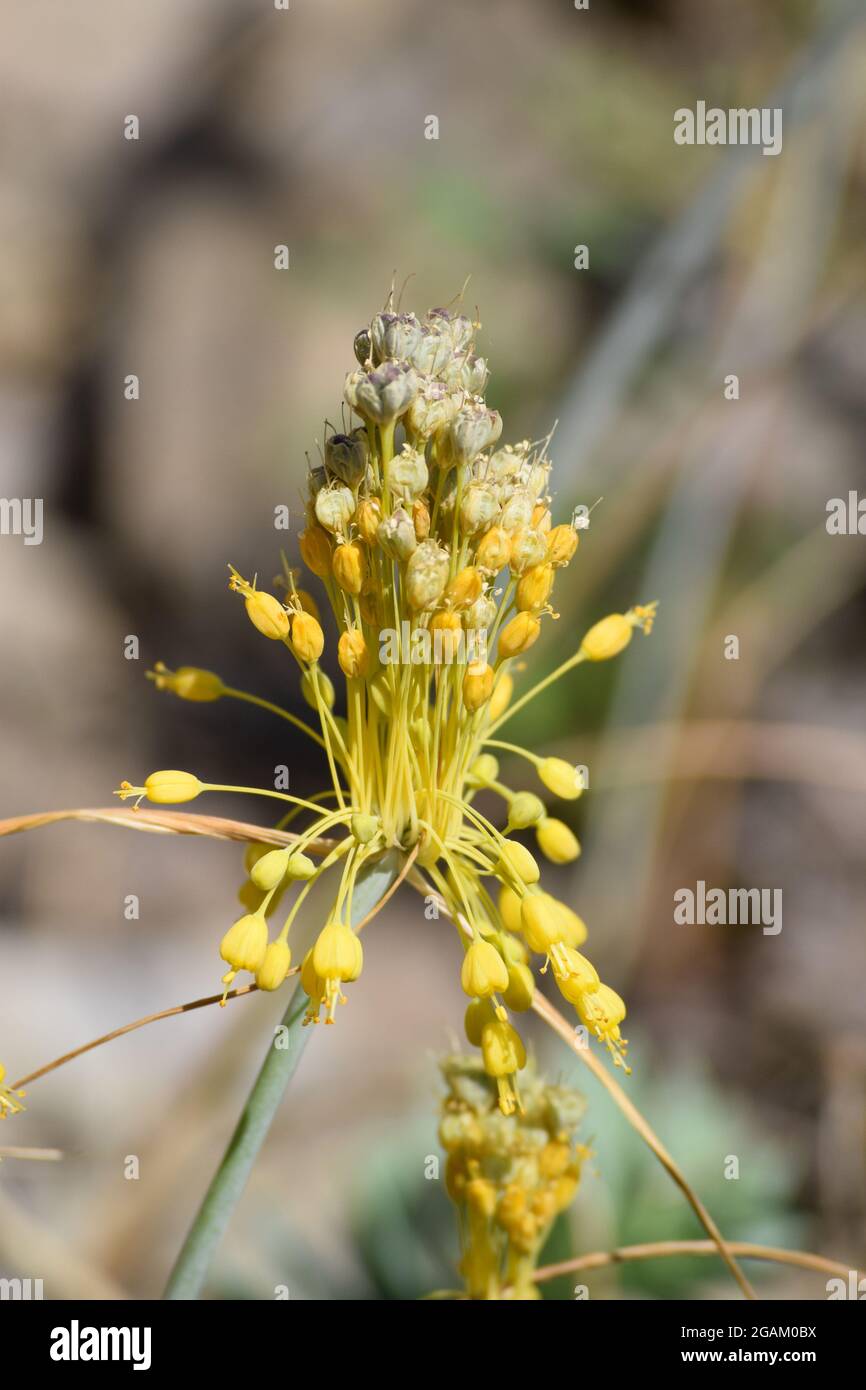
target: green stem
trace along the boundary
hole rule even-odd
[[[199,1297],[213,1258],[230,1221],[283,1096],[296,1069],[312,1029],[301,1028],[308,998],[298,986],[289,1001],[281,1026],[271,1044],[224,1155],[206,1193],[172,1271],[163,1296],[169,1300],[191,1300]],[[366,865],[355,882],[351,910],[351,921],[356,925],[372,910],[399,874],[402,858],[390,852],[374,863]]]

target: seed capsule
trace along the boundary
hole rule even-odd
[[[354,336],[353,349],[357,360],[361,367],[365,367],[370,360],[372,348],[370,331],[365,327]]]
[[[434,540],[427,540],[420,543],[408,561],[405,576],[405,588],[409,604],[416,611],[432,608],[439,602],[447,581],[450,563],[449,553]]]
[[[418,378],[413,368],[404,363],[389,360],[367,373],[363,373],[354,388],[355,401],[353,406],[369,420],[377,424],[387,424],[404,414],[418,390]]]
[[[325,459],[327,467],[350,488],[356,489],[365,476],[369,455],[369,446],[366,430],[360,427],[350,435],[339,433],[330,436],[325,442]]]
[[[429,535],[431,524],[430,511],[422,499],[416,497],[412,507],[412,519],[417,541],[425,540]]]
[[[516,489],[503,503],[498,524],[510,535],[530,525],[533,507],[533,500],[530,494],[524,489]]]
[[[480,453],[499,438],[502,430],[502,420],[497,412],[489,409],[480,400],[460,409],[449,427],[449,444],[452,457],[458,462],[471,462]]]
[[[460,526],[464,535],[470,537],[489,528],[499,513],[499,506],[494,489],[489,483],[478,481],[469,484],[463,495],[460,508]]]
[[[385,480],[389,489],[403,502],[409,502],[416,498],[426,489],[428,482],[428,470],[424,456],[407,445],[402,452],[391,459],[385,466]]]
[[[435,377],[446,365],[452,357],[452,346],[450,335],[442,332],[438,325],[426,324],[422,326],[420,337],[411,355],[410,359],[419,372],[426,376]]]
[[[381,548],[389,558],[400,561],[407,561],[416,549],[417,543],[412,518],[404,508],[400,507],[382,521],[377,528],[377,539]]]
[[[421,338],[422,329],[419,321],[414,313],[396,314],[389,312],[383,312],[376,315],[371,324],[370,337],[373,358],[378,364],[388,359],[410,359]]]
[[[341,483],[321,490],[316,496],[314,506],[316,516],[320,524],[328,531],[335,534],[346,534],[349,523],[355,511],[355,499],[352,490]]]

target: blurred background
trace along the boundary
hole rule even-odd
[[[229,702],[197,707],[156,694],[143,675],[154,660],[212,667],[228,682],[301,709],[295,679],[226,589],[227,561],[267,582],[280,568],[275,506],[299,513],[306,452],[338,412],[353,336],[408,274],[403,306],[420,312],[467,289],[507,441],[546,434],[551,422],[559,519],[601,497],[532,665],[554,667],[604,613],[659,598],[657,629],[614,664],[576,671],[510,726],[508,736],[588,766],[590,794],[556,811],[581,835],[583,857],[549,881],[588,921],[593,960],[629,1003],[633,1096],[730,1238],[801,1246],[861,1267],[866,1259],[866,1110],[863,665],[865,538],[827,533],[827,501],[866,487],[863,462],[866,23],[860,5],[792,0],[608,0],[580,13],[569,0],[427,3],[422,0],[294,0],[286,14],[266,0],[3,0],[0,60],[0,496],[44,498],[44,543],[0,536],[0,815],[108,804],[119,780],[178,765],[211,780],[272,785],[274,764],[288,764],[293,792],[322,786],[316,759],[275,720]],[[338,1026],[314,1036],[212,1273],[212,1297],[401,1298],[455,1285],[456,1227],[442,1185],[423,1176],[436,1142],[437,1056],[460,1035],[463,1007],[453,935],[407,890],[371,928],[364,973]],[[62,1148],[63,1162],[0,1161],[0,1275],[44,1278],[46,1297],[156,1297],[229,1134],[283,1001],[259,995],[152,1025],[33,1083],[27,1113],[3,1128],[0,1143]],[[12,1080],[102,1031],[219,988],[218,940],[234,914],[243,852],[231,845],[69,823],[0,841],[0,1056]],[[556,1230],[550,1257],[703,1233],[670,1180],[574,1058],[529,1028],[541,1065],[588,1096],[582,1139],[594,1150],[571,1220]],[[696,104],[783,108],[784,152],[674,145],[673,111]],[[736,1297],[717,1260],[666,1259],[585,1276],[593,1297]],[[696,884],[783,890],[784,929],[674,925],[672,894]],[[763,1297],[823,1298],[824,1275],[750,1265]],[[261,806],[222,796],[199,809],[257,821]],[[533,786],[527,764],[505,765],[514,786]],[[277,244],[289,246],[290,269],[273,268]],[[128,115],[139,117],[140,139],[123,138]],[[139,376],[140,399],[125,399],[127,375]],[[739,400],[724,398],[728,374],[739,376]]]

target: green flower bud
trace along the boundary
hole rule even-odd
[[[335,692],[333,684],[326,672],[317,666],[314,670],[308,670],[303,673],[300,686],[302,696],[307,704],[314,710],[319,710],[315,692],[317,683],[321,698],[324,703],[331,710],[335,701]]]
[[[353,837],[361,844],[367,844],[374,839],[381,829],[381,822],[378,817],[366,814],[357,813],[352,816],[350,824]]]
[[[288,852],[286,874],[292,880],[309,880],[316,872],[316,866],[313,860],[300,851]]]
[[[287,849],[273,849],[256,861],[250,872],[250,877],[253,883],[262,891],[267,892],[276,887],[286,875],[289,853]]]
[[[523,829],[530,827],[538,823],[546,814],[546,808],[542,800],[532,792],[524,791],[515,794],[509,805],[508,830]]]

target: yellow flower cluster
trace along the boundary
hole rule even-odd
[[[555,864],[571,863],[581,850],[573,831],[532,791],[511,789],[501,781],[495,749],[507,749],[534,764],[542,787],[561,800],[575,800],[584,789],[573,765],[494,738],[500,726],[542,689],[578,664],[609,659],[627,648],[635,630],[651,631],[655,604],[607,616],[590,628],[570,660],[515,699],[515,677],[549,617],[555,581],[578,552],[578,523],[553,524],[549,490],[549,440],[500,445],[502,420],[484,401],[488,364],[474,352],[477,324],[459,312],[433,308],[422,318],[387,308],[355,337],[356,368],[346,377],[342,431],[328,434],[309,480],[300,556],[325,593],[337,631],[334,654],[345,684],[344,703],[321,664],[327,642],[318,603],[285,564],[279,596],[231,571],[230,584],[260,634],[285,646],[298,665],[302,697],[318,718],[315,728],[258,696],[228,688],[216,674],[185,666],[174,673],[160,663],[150,675],[158,688],[199,703],[235,697],[274,711],[320,745],[327,760],[332,785],[309,800],[256,788],[243,789],[290,803],[282,828],[304,813],[312,817],[291,849],[253,848],[241,900],[247,910],[221,940],[227,990],[238,971],[252,972],[260,988],[277,989],[290,970],[289,931],[308,890],[322,874],[339,867],[339,884],[327,923],[300,968],[311,1020],[332,1020],[344,986],[360,975],[364,956],[352,919],[353,886],[362,867],[394,846],[418,859],[413,873],[444,898],[464,951],[461,983],[470,1000],[466,1027],[507,1115],[521,1104],[515,1078],[525,1063],[524,1048],[509,1015],[530,1007],[534,986],[530,957],[539,956],[585,1025],[622,1062],[624,1004],[580,952],[587,930],[575,913],[542,889],[537,859],[516,836],[530,830],[542,855]],[[186,773],[164,770],[118,793],[168,804],[221,788]],[[267,918],[297,880],[302,884],[280,932],[271,940]],[[482,794],[505,802],[504,829],[475,804]],[[318,866],[310,857],[323,837],[334,837]]]
[[[447,1155],[446,1187],[460,1212],[463,1247],[461,1269],[469,1298],[484,1300],[531,1300],[541,1297],[532,1275],[555,1216],[569,1206],[576,1192],[587,1149],[573,1140],[584,1110],[583,1097],[569,1088],[546,1085],[530,1070],[523,1087],[523,1113],[504,1117],[497,1106],[497,1097],[482,1064],[472,1057],[453,1056],[444,1059],[440,1067],[448,1089],[443,1099],[439,1136]]]

